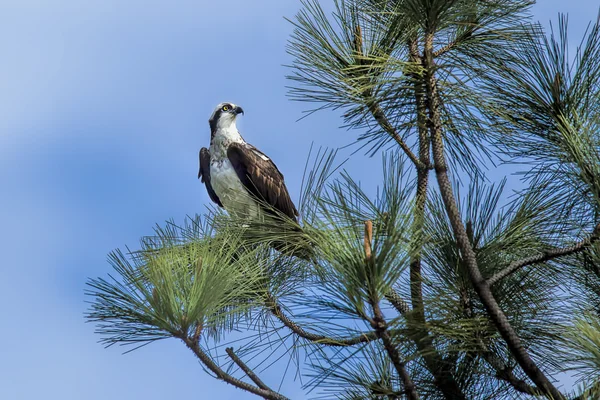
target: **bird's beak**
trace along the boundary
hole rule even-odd
[[[236,106],[234,109],[234,113],[237,115],[242,114],[244,114],[244,110],[239,106]]]

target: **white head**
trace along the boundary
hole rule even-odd
[[[232,103],[224,102],[218,105],[213,112],[209,120],[209,124],[211,129],[211,140],[218,131],[229,132],[237,132],[236,121],[237,116],[244,113],[242,108]]]

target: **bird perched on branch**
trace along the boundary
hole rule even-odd
[[[239,115],[244,113],[242,108],[234,104],[225,102],[218,105],[213,112],[209,120],[211,133],[210,148],[202,148],[199,155],[200,165],[198,177],[205,185],[211,200],[230,213],[245,218],[254,219],[266,214],[274,215],[279,212],[297,222],[298,213],[290,197],[284,182],[284,177],[270,158],[255,147],[245,141],[236,127],[236,121]]]

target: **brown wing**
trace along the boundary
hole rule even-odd
[[[223,207],[222,203],[213,189],[211,184],[210,169],[210,151],[206,148],[202,148],[199,153],[199,170],[198,177],[205,185],[210,198],[214,202],[221,207]]]
[[[290,197],[284,182],[284,178],[273,162],[256,148],[248,144],[233,143],[228,146],[227,155],[239,178],[242,183],[248,191],[260,200],[265,202],[294,220],[296,220],[298,213]]]

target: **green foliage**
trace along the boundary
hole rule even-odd
[[[98,324],[97,332],[105,337],[101,340],[106,344],[139,344],[169,337],[182,337],[190,335],[199,327],[203,334],[215,337],[234,328],[237,321],[259,303],[267,291],[266,258],[261,257],[261,248],[249,249],[238,232],[222,230],[215,234],[209,226],[201,226],[200,219],[195,219],[182,228],[172,224],[156,229],[156,236],[142,239],[142,250],[124,254],[118,250],[111,253],[108,258],[118,277],[107,280],[102,278],[89,280],[87,294],[94,298],[87,319]]]
[[[572,325],[565,331],[562,355],[563,361],[567,362],[570,370],[574,371],[583,384],[584,389],[582,397],[586,399],[591,399],[600,394],[600,318],[597,312],[587,312],[582,314],[574,320]]]
[[[314,217],[309,221],[305,221],[305,229],[309,229],[316,245],[317,261],[313,266],[316,274],[322,281],[323,289],[328,296],[339,301],[337,308],[346,310],[350,314],[366,315],[365,306],[373,296],[381,300],[392,286],[397,281],[407,265],[407,258],[411,245],[406,241],[411,220],[410,185],[405,185],[401,178],[402,164],[396,155],[384,160],[385,182],[377,199],[371,199],[347,173],[343,172],[339,180],[334,180],[324,188],[319,188],[320,193],[305,197],[316,199]],[[365,221],[374,221],[373,240],[370,246],[375,256],[369,261],[365,261],[364,237]]]
[[[344,351],[344,356],[339,359],[347,358],[347,361],[330,364],[315,365],[312,384],[317,385],[323,390],[323,398],[331,398],[330,395],[336,398],[347,400],[370,399],[374,400],[385,399],[391,396],[398,395],[401,391],[400,383],[393,373],[393,367],[388,359],[380,356],[383,349],[375,343],[367,344],[360,352],[349,353]]]
[[[569,221],[576,226],[589,228],[593,222],[590,217],[597,214],[599,177],[598,107],[600,96],[600,66],[598,62],[600,55],[600,19],[589,28],[586,36],[572,58],[569,54],[566,16],[560,16],[557,30],[552,30],[550,37],[540,34],[540,26],[531,27],[530,39],[519,42],[516,53],[518,57],[504,68],[495,70],[483,81],[487,100],[482,111],[493,119],[495,128],[501,127],[498,146],[518,163],[528,162],[533,166],[528,175],[532,182],[531,187],[543,192],[549,205],[557,213],[556,219]]]
[[[481,352],[487,352],[502,360],[511,360],[511,356],[504,347],[503,341],[490,321],[486,310],[474,290],[465,267],[440,197],[435,195],[430,204],[430,217],[425,228],[425,242],[423,258],[427,277],[425,291],[431,331],[445,348],[449,357],[456,359],[458,369],[464,367],[469,372],[467,385],[472,387],[475,392],[483,393],[482,385],[498,396],[497,388],[489,378],[497,373],[483,360]],[[512,262],[551,247],[550,239],[553,223],[547,220],[547,212],[540,203],[540,199],[533,196],[520,197],[500,208],[505,181],[497,185],[486,185],[476,180],[471,183],[465,198],[459,204],[480,269],[487,276],[491,276]],[[549,264],[544,264],[534,269],[525,269],[507,277],[493,287],[493,293],[521,338],[530,349],[550,360],[556,349],[557,321],[565,318],[563,302],[565,298],[557,293],[557,288],[561,285],[559,273]],[[484,375],[476,380],[472,371],[477,364],[477,374]]]

